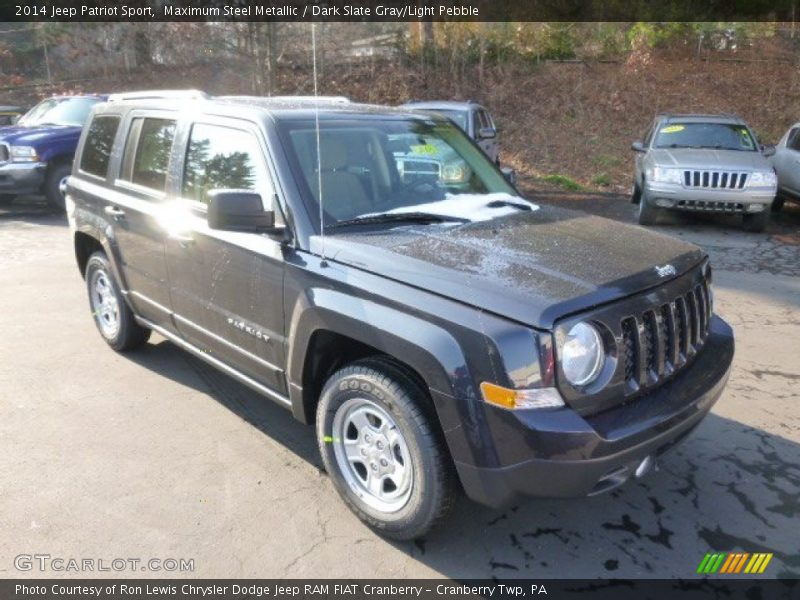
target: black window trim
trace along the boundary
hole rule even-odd
[[[261,151],[262,155],[259,160],[272,186],[272,198],[266,198],[261,194],[263,209],[267,210],[269,202],[281,214],[280,219],[284,221],[283,209],[278,198],[279,190],[275,171],[271,163],[271,155],[256,123],[250,120],[228,116],[209,114],[205,114],[186,119],[182,124],[184,130],[181,136],[179,148],[173,149],[176,153],[178,163],[176,171],[175,194],[176,199],[185,204],[192,210],[203,214],[207,213],[208,207],[207,203],[183,196],[183,184],[186,166],[186,160],[192,131],[195,125],[205,125],[233,129],[252,135]]]
[[[120,156],[117,162],[113,182],[114,187],[129,191],[136,192],[151,200],[163,201],[169,196],[171,184],[171,173],[176,156],[176,151],[181,119],[174,111],[138,109],[133,109],[128,113],[123,121],[124,127],[122,139],[118,140],[120,147]],[[152,118],[150,119],[170,120],[175,123],[175,130],[169,155],[169,161],[167,167],[167,174],[164,191],[148,187],[122,178],[122,170],[125,162],[127,147],[134,121],[139,118],[143,119]],[[136,149],[139,141],[137,136]]]
[[[118,143],[118,139],[125,119],[120,113],[105,113],[99,112],[91,115],[87,129],[86,139],[83,141],[77,170],[79,174],[86,176],[100,182],[106,182],[112,174],[112,168],[114,165],[114,151]],[[113,118],[118,120],[117,126],[112,143],[111,151],[108,158],[108,163],[106,167],[106,172],[104,176],[97,175],[82,168],[84,158],[86,150],[86,142],[88,141],[89,131],[96,120],[102,118]]]

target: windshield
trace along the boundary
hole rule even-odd
[[[443,109],[433,109],[433,112],[440,114],[451,120],[463,130],[467,132],[468,128],[467,118],[469,113],[466,111],[451,110]]]
[[[18,121],[18,125],[31,126],[49,124],[73,126],[82,126],[87,119],[92,106],[101,100],[95,98],[57,98],[46,100],[36,105]]]
[[[453,203],[460,198],[464,200],[463,210],[467,212],[477,202],[490,203],[499,199],[513,199],[518,195],[491,162],[462,132],[450,122],[386,117],[363,117],[354,119],[328,119],[320,121],[319,146],[319,160],[317,154],[317,137],[314,120],[281,120],[278,125],[293,170],[303,190],[310,215],[318,222],[321,183],[324,221],[326,227],[363,216],[394,211],[407,212],[412,206],[428,212],[435,211],[438,206],[452,210]]]
[[[654,148],[707,148],[744,151],[754,151],[758,148],[755,140],[747,127],[742,125],[719,123],[704,123],[700,122],[682,123],[672,122],[663,126],[659,130],[654,143]]]

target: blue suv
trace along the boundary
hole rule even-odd
[[[73,160],[82,128],[92,107],[107,98],[100,95],[54,96],[37,104],[14,125],[0,128],[0,202],[8,202],[18,195],[43,193],[51,207],[64,210],[63,184],[71,173]]]

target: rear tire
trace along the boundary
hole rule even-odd
[[[132,350],[146,343],[151,333],[150,329],[140,326],[136,321],[134,315],[123,296],[115,279],[108,259],[104,252],[98,251],[89,256],[85,272],[85,276],[91,311],[99,332],[108,345],[118,352]]]
[[[48,203],[52,208],[61,212],[65,212],[65,197],[61,190],[61,183],[71,174],[72,166],[68,163],[64,163],[56,165],[49,170],[46,176],[44,187],[44,192]]]
[[[316,426],[319,447],[326,469],[343,501],[358,518],[382,536],[397,540],[409,540],[421,537],[447,514],[453,503],[456,489],[454,471],[426,392],[409,373],[391,360],[366,359],[341,369],[330,378],[322,391],[317,410]]]
[[[637,220],[640,225],[647,226],[656,225],[663,210],[653,206],[649,203],[645,194],[640,192]]]
[[[766,228],[768,224],[770,216],[770,210],[765,210],[759,213],[749,214],[743,215],[743,227],[746,231],[753,232],[763,232]]]

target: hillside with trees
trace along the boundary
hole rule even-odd
[[[734,112],[748,120],[764,143],[775,143],[790,124],[800,120],[800,33],[794,23],[437,23],[400,24],[376,23],[324,23],[316,26],[320,94],[342,94],[358,101],[393,104],[412,99],[477,99],[493,110],[501,130],[504,162],[514,165],[522,176],[567,186],[622,191],[630,184],[630,143],[640,135],[656,112]],[[110,92],[146,88],[199,88],[213,94],[313,94],[311,26],[305,23],[152,23],[0,24],[0,103],[29,105],[50,94],[82,91]]]

